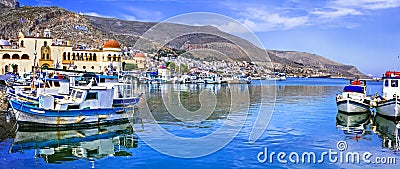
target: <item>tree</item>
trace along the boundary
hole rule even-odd
[[[189,73],[189,69],[188,66],[184,65],[186,64],[181,63],[179,67],[181,68],[179,68],[181,73],[181,74],[185,74]]]
[[[167,65],[167,67],[171,68],[169,69],[175,71],[176,65],[174,62],[168,62]]]
[[[128,71],[137,69],[138,68],[137,64],[127,63],[124,65],[124,70]]]

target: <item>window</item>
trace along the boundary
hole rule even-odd
[[[96,92],[88,92],[85,100],[97,100],[98,98],[98,93]]]
[[[10,59],[10,55],[8,54],[4,54],[3,57],[3,59]]]
[[[86,66],[83,66],[83,69],[86,69]]]
[[[66,60],[66,52],[64,52],[63,55],[63,60]]]
[[[13,54],[12,57],[12,59],[20,59],[18,54]]]
[[[76,98],[79,99],[82,97],[83,92],[79,92],[79,90],[76,94]]]
[[[391,87],[398,87],[398,80],[391,80]]]
[[[94,69],[94,66],[91,66],[91,69]]]
[[[389,80],[384,80],[384,86],[387,87],[389,86]]]
[[[60,83],[58,81],[54,81],[54,87],[60,87]]]
[[[23,54],[21,57],[21,59],[29,59],[29,56],[27,54]]]

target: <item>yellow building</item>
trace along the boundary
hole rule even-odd
[[[10,41],[0,40],[0,53],[1,73],[12,72],[22,74],[31,72],[34,65],[43,67],[44,66],[51,68],[69,69],[92,72],[101,72],[112,68],[117,71],[122,70],[122,62],[121,60],[122,52],[120,44],[114,40],[110,40],[105,43],[102,49],[93,49],[85,50],[74,48],[68,41],[54,41],[51,37],[50,31],[46,29],[43,34],[45,36],[24,36],[22,32],[19,31],[18,40]]]

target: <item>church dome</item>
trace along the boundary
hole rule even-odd
[[[138,57],[143,58],[146,56],[142,53],[137,53],[136,52],[135,57],[140,58]]]
[[[120,44],[116,41],[111,39],[112,40],[109,40],[104,44],[103,48],[120,48]]]

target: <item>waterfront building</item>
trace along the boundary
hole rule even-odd
[[[0,40],[0,52],[1,74],[5,74],[7,72],[19,73],[20,74],[32,72],[34,65],[36,66],[54,68],[84,71],[91,72],[100,72],[113,70],[114,71],[118,71],[122,70],[122,50],[120,44],[114,40],[109,40],[103,44],[103,48],[97,49],[92,49],[81,46],[78,48],[69,42],[61,39],[53,40],[49,29],[45,29],[42,35],[30,36],[26,36],[20,31],[18,34],[18,39],[6,41],[7,40]]]

